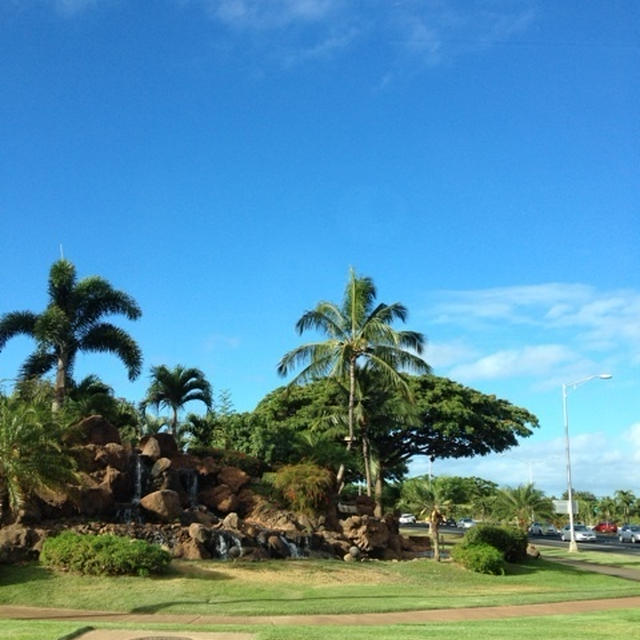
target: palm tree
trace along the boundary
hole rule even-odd
[[[127,368],[130,381],[140,374],[142,360],[141,351],[133,339],[122,329],[102,320],[105,315],[122,314],[132,320],[140,318],[141,312],[136,302],[127,294],[112,287],[110,283],[98,276],[91,276],[78,281],[75,268],[71,262],[61,258],[53,264],[50,271],[48,286],[49,302],[45,310],[39,314],[28,311],[9,312],[0,318],[0,351],[11,337],[22,334],[33,337],[36,341],[36,350],[23,364],[20,374],[21,378],[38,377],[56,369],[54,409],[60,408],[66,395],[66,389],[78,352],[110,352],[118,356]]]
[[[397,506],[401,509],[405,509],[416,513],[422,518],[429,522],[430,532],[434,548],[434,560],[440,561],[439,526],[445,511],[451,508],[452,502],[447,486],[437,478],[431,479],[425,476],[420,476],[404,482],[401,491],[401,497]]]
[[[495,513],[504,520],[510,522],[515,521],[521,530],[526,531],[531,520],[536,519],[549,519],[552,515],[553,509],[551,500],[545,496],[543,492],[535,488],[531,482],[514,488],[508,487],[497,491],[495,502]]]
[[[623,516],[624,522],[628,522],[631,508],[635,501],[635,497],[634,493],[630,490],[616,490],[614,493],[614,497],[622,512]]]
[[[326,335],[326,340],[303,344],[284,355],[277,368],[279,374],[285,376],[298,365],[305,365],[290,384],[302,383],[322,377],[333,376],[346,381],[349,390],[348,403],[348,433],[347,448],[350,449],[354,440],[355,412],[358,373],[362,368],[373,371],[390,386],[402,388],[409,396],[409,387],[401,372],[409,369],[426,373],[430,371],[429,365],[419,357],[423,349],[424,337],[421,333],[410,331],[398,331],[392,328],[391,323],[398,319],[404,322],[407,317],[407,309],[399,303],[375,305],[376,291],[373,281],[367,277],[358,277],[351,268],[342,304],[322,301],[312,310],[305,312],[295,325],[299,335],[308,330],[315,330]],[[339,474],[338,485],[342,482],[343,469]]]
[[[31,491],[44,487],[60,487],[73,479],[73,460],[64,451],[61,444],[62,420],[59,413],[53,413],[48,404],[36,403],[27,403],[15,398],[0,398],[0,523],[3,518],[4,505],[8,504],[10,511],[16,514]]]
[[[180,365],[170,369],[164,365],[151,367],[151,383],[143,403],[143,408],[150,404],[158,409],[162,406],[171,409],[172,413],[170,424],[170,431],[175,436],[177,432],[179,410],[187,403],[193,401],[202,401],[209,410],[212,406],[212,389],[203,372],[196,368],[186,368]]]

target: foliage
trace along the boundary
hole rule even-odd
[[[466,532],[463,541],[459,544],[462,546],[470,546],[482,543],[491,545],[503,553],[504,557],[507,562],[520,562],[525,560],[527,556],[527,535],[518,529],[480,524],[471,528]]]
[[[312,514],[325,511],[330,501],[332,493],[335,489],[335,476],[330,471],[315,464],[308,462],[295,465],[287,465],[278,470],[273,477],[273,485],[282,495],[292,510],[299,512]]]
[[[326,340],[303,344],[284,355],[278,366],[278,374],[285,376],[300,364],[305,366],[294,378],[290,384],[303,383],[328,376],[335,377],[348,387],[348,408],[347,413],[348,435],[347,448],[351,448],[355,435],[355,407],[358,381],[361,370],[371,370],[387,386],[401,389],[406,396],[410,396],[408,384],[400,371],[413,370],[427,373],[431,368],[419,356],[423,351],[424,335],[413,331],[398,331],[392,328],[392,323],[397,320],[406,321],[407,309],[399,303],[388,305],[384,303],[375,304],[377,294],[373,281],[367,277],[359,277],[351,269],[342,304],[322,301],[312,310],[305,312],[295,325],[299,335],[310,329],[326,335]],[[366,433],[363,432],[363,461],[369,494],[370,486],[369,462],[366,445]],[[339,475],[342,484],[342,470]]]
[[[451,553],[453,560],[470,570],[479,573],[497,575],[504,575],[505,571],[504,558],[502,553],[492,545],[484,543],[478,543],[469,545],[458,545],[453,548]]]
[[[45,310],[39,314],[28,311],[9,312],[0,318],[0,351],[11,337],[23,334],[33,337],[36,342],[36,350],[23,364],[20,374],[21,378],[38,377],[56,369],[55,394],[55,407],[60,408],[66,395],[66,386],[72,375],[75,360],[78,352],[110,352],[118,356],[128,370],[131,381],[139,375],[142,362],[141,351],[129,334],[113,324],[102,321],[102,317],[113,314],[121,314],[132,320],[139,318],[142,312],[131,296],[112,287],[110,283],[98,276],[91,276],[78,281],[75,268],[68,260],[60,259],[53,264],[50,271],[48,284],[49,302]]]
[[[55,537],[46,539],[39,559],[44,565],[49,567],[87,575],[133,575],[144,576],[154,573],[161,573],[168,567],[171,557],[169,553],[158,546],[142,540],[138,540],[112,535],[79,534],[68,530]]]
[[[142,405],[143,411],[146,406],[165,407],[171,410],[172,414],[170,425],[171,433],[176,434],[178,426],[178,411],[187,403],[193,401],[202,401],[208,409],[212,406],[212,389],[203,372],[196,368],[185,368],[181,364],[171,369],[164,365],[151,367],[151,384],[143,401]]]
[[[223,466],[230,466],[239,468],[248,474],[253,477],[259,477],[262,473],[265,466],[262,460],[239,451],[209,447],[194,446],[188,449],[188,454],[200,457],[213,457],[217,462]]]
[[[523,531],[526,531],[531,520],[540,519],[548,519],[552,517],[553,511],[552,501],[544,496],[543,492],[535,488],[533,484],[529,483],[513,488],[508,488],[499,489],[496,495],[494,510],[495,514],[504,521],[514,523]]]
[[[14,512],[19,509],[31,491],[45,486],[58,487],[72,480],[74,465],[73,460],[62,447],[63,419],[61,414],[52,412],[50,405],[45,402],[27,404],[19,399],[0,397],[0,522],[2,518],[2,507],[7,497],[10,510]]]

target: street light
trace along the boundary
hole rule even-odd
[[[571,470],[569,433],[568,426],[567,396],[569,391],[573,391],[578,387],[587,382],[594,379],[598,379],[607,380],[612,378],[612,374],[596,374],[572,383],[562,384],[563,408],[566,456],[568,500],[570,535],[569,552],[578,552],[575,536],[573,506],[573,496]]]

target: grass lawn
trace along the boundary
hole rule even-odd
[[[487,640],[541,640],[565,640],[572,637],[578,637],[582,640],[603,640],[635,637],[640,626],[640,610],[618,610],[613,612],[592,613],[570,616],[529,617],[504,620],[395,625],[373,627],[313,626],[265,626],[257,627],[239,626],[209,627],[201,626],[177,627],[173,625],[118,625],[117,628],[140,629],[180,632],[187,637],[189,631],[240,631],[254,633],[256,640],[327,640],[398,640],[423,640],[427,637],[431,640],[476,640],[480,638]],[[79,623],[0,620],[0,640],[55,640],[85,626]],[[96,624],[95,628],[116,628],[116,625]]]
[[[580,545],[578,553],[570,553],[564,548],[546,547],[538,543],[538,547],[545,557],[578,561],[596,564],[624,567],[638,570],[640,571],[640,554],[623,554],[594,551],[590,550],[586,544]]]
[[[263,615],[377,612],[421,609],[530,603],[640,595],[640,583],[588,572],[544,560],[530,561],[521,565],[511,565],[506,576],[487,576],[468,572],[449,562],[436,563],[425,559],[411,562],[376,562],[349,564],[337,561],[304,560],[239,563],[207,561],[195,562],[174,561],[169,575],[149,578],[127,577],[108,578],[76,576],[47,570],[36,564],[0,567],[0,603],[144,613],[182,613],[236,615]]]

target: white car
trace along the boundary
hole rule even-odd
[[[409,513],[404,513],[399,516],[398,520],[399,524],[415,524],[416,522],[416,518],[413,514]]]
[[[528,532],[533,535],[537,535],[541,536],[548,535],[557,535],[559,530],[553,525],[548,523],[546,524],[544,523],[534,522],[529,526]]]
[[[619,530],[619,542],[625,542],[640,543],[640,526],[636,525],[627,525]]]
[[[598,538],[595,533],[584,525],[580,524],[576,524],[574,527],[574,537],[576,541],[594,541]],[[566,525],[561,531],[561,541],[570,541],[571,539],[570,525]]]
[[[460,528],[467,529],[472,527],[476,525],[476,521],[471,518],[461,518],[457,523],[457,527]]]

